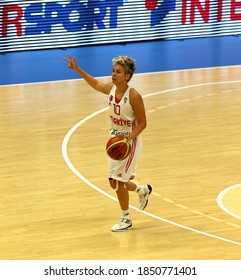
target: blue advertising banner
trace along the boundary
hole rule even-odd
[[[170,39],[178,39],[230,35],[239,35],[241,31],[241,3],[237,0],[94,0],[46,1],[10,1],[1,1],[0,10],[0,52],[54,48],[70,47],[88,45],[93,45],[111,43],[120,43],[149,40],[161,39],[165,40]]]

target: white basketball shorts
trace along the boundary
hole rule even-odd
[[[110,158],[109,157],[108,166],[108,178],[110,178],[123,182],[127,182],[129,181],[131,177],[136,175],[136,169],[142,150],[142,142],[141,137],[140,137],[133,139],[131,142],[131,151],[128,157],[125,159],[121,161],[117,161]]]

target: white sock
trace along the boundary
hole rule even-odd
[[[129,211],[127,210],[122,210],[122,217],[130,216],[129,215]]]
[[[138,184],[135,191],[140,195],[143,195],[144,194],[144,190],[143,186],[139,185]]]

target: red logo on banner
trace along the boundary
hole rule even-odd
[[[187,7],[190,7],[190,14],[189,16],[191,25],[192,23],[193,25],[195,21],[195,17],[198,11],[201,16],[202,16],[204,23],[208,23],[210,18],[210,0],[205,0],[205,1],[201,3],[200,0],[182,0],[182,16],[181,21],[182,25],[187,23],[188,15],[188,11]],[[230,19],[231,21],[236,20],[241,20],[241,13],[238,13],[238,9],[240,9],[241,7],[241,2],[237,2],[236,0],[231,0],[230,3]],[[222,21],[223,11],[223,0],[217,0],[217,4],[216,10],[217,8],[217,14],[216,18],[218,22]],[[225,13],[227,13],[226,10]]]
[[[159,0],[146,0],[145,3],[146,9],[149,10],[153,10],[157,7],[158,1]]]

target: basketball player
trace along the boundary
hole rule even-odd
[[[132,223],[129,211],[129,191],[134,191],[138,193],[139,197],[139,203],[138,207],[140,210],[144,210],[148,203],[148,198],[152,191],[152,185],[148,184],[142,185],[138,185],[131,181],[135,176],[135,172],[137,164],[142,148],[141,132],[146,128],[146,117],[144,105],[142,97],[135,89],[128,86],[128,83],[134,74],[136,67],[135,62],[133,59],[126,56],[120,56],[113,59],[112,82],[106,84],[101,82],[90,75],[82,69],[78,67],[76,60],[68,54],[68,58],[62,58],[68,62],[68,67],[76,72],[94,89],[104,94],[108,95],[108,99],[110,112],[111,127],[110,136],[122,135],[131,142],[131,151],[129,156],[125,159],[121,161],[116,161],[110,158],[108,166],[109,185],[116,191],[118,199],[122,212],[119,221],[110,229],[115,232],[120,231],[125,231],[132,228]]]

